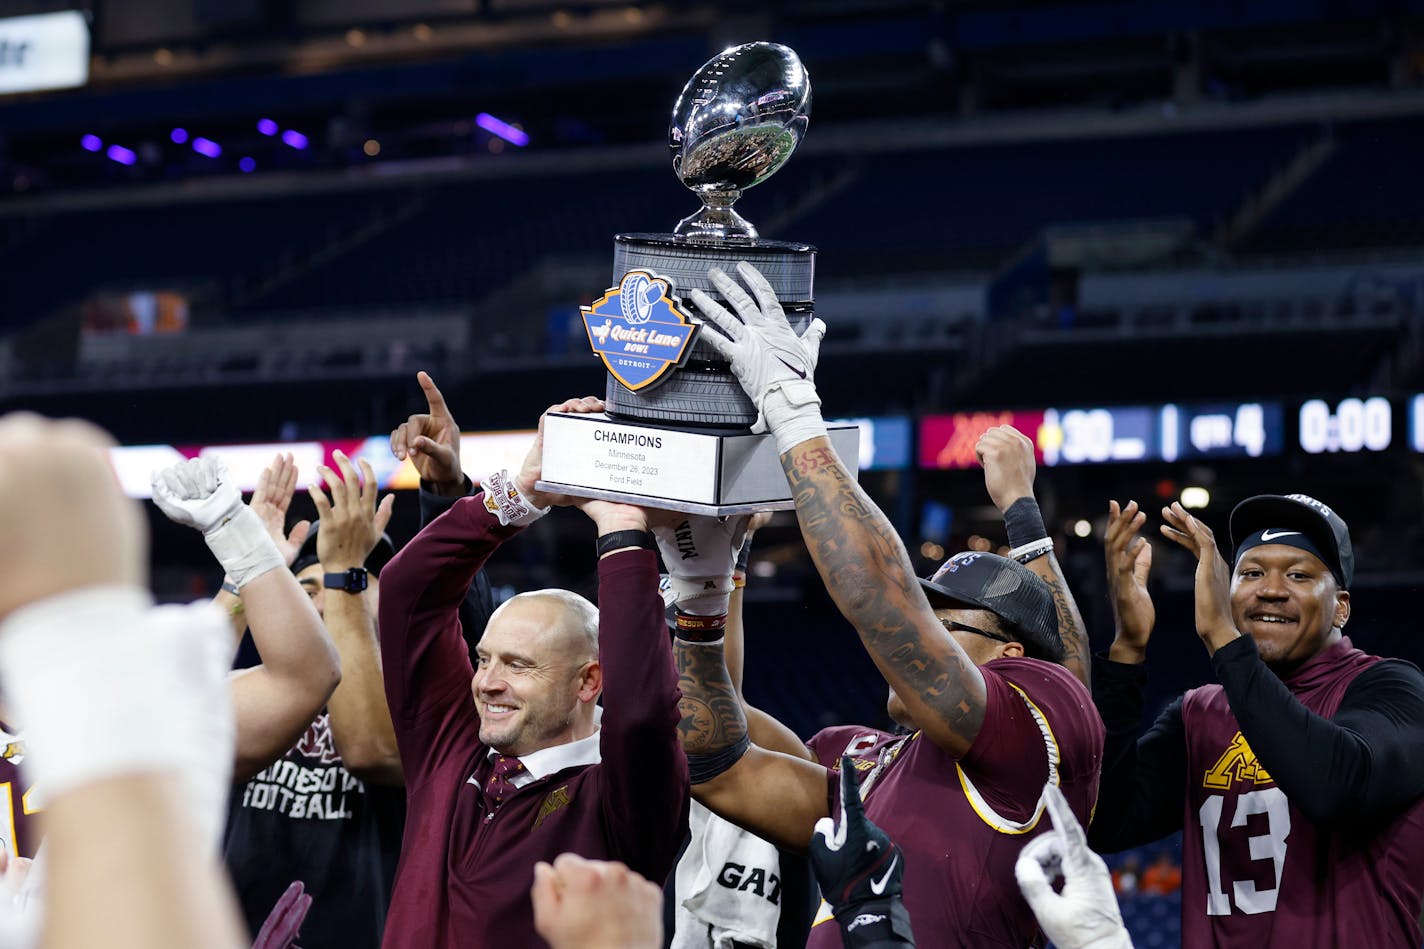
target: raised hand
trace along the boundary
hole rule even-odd
[[[993,502],[1000,512],[1006,512],[1013,503],[1023,497],[1032,497],[1036,467],[1033,442],[1026,435],[1009,425],[1001,425],[990,429],[982,435],[976,445],[976,456],[984,471],[986,488]]]
[[[174,522],[194,528],[206,534],[236,517],[242,506],[242,498],[225,464],[214,455],[179,462],[154,472],[150,477],[154,503]]]
[[[704,332],[701,338],[731,363],[732,371],[760,413],[752,431],[776,433],[780,452],[784,453],[800,441],[825,434],[813,377],[826,324],[816,318],[801,337],[797,337],[787,321],[774,289],[756,269],[743,260],[736,269],[756,297],[755,302],[737,281],[715,267],[708,272],[712,282],[736,312],[736,317],[702,291],[694,289],[689,296],[701,315],[725,333]],[[781,398],[767,402],[772,392],[780,393]]]
[[[170,519],[202,531],[206,543],[235,586],[240,589],[256,577],[287,564],[257,513],[242,503],[242,497],[221,459],[210,456],[177,463],[152,474],[153,500]]]
[[[1104,538],[1107,580],[1115,624],[1115,638],[1108,654],[1113,661],[1138,664],[1145,660],[1145,650],[1155,623],[1155,608],[1147,588],[1147,583],[1153,554],[1151,545],[1139,534],[1147,518],[1135,501],[1130,501],[1124,509],[1113,499],[1109,504],[1109,516]]]
[[[1132,949],[1132,944],[1122,921],[1108,868],[1100,856],[1089,849],[1084,832],[1059,788],[1050,783],[1044,788],[1043,801],[1054,826],[1024,846],[1014,867],[1019,886],[1044,932],[1058,949]],[[1064,881],[1060,892],[1054,890],[1050,876],[1060,872]]]
[[[438,387],[425,371],[417,373],[417,380],[427,398],[427,412],[413,414],[391,432],[390,443],[392,454],[399,460],[411,459],[422,480],[430,483],[436,494],[454,497],[464,494],[464,477],[460,462],[460,431]]]
[[[545,416],[551,412],[576,413],[590,413],[603,411],[605,406],[603,400],[593,395],[580,398],[570,399],[558,404],[552,405],[540,415],[536,436],[518,474],[514,477],[514,483],[524,498],[537,507],[566,506],[575,503],[572,498],[541,492],[534,487],[542,474],[542,459]]]
[[[122,495],[106,454],[115,442],[100,429],[79,420],[53,421],[28,413],[13,413],[0,418],[0,620],[19,607],[57,594],[86,587],[117,585],[144,587],[147,582],[147,527],[138,505]]]
[[[680,611],[699,615],[726,615],[733,586],[733,571],[747,530],[748,514],[724,518],[673,512],[657,512],[649,517]]]
[[[286,516],[298,481],[298,471],[291,453],[278,453],[261,474],[249,506],[258,516],[289,567],[295,560],[310,531],[310,522],[306,520],[297,521],[288,533],[285,529]]]
[[[327,572],[337,572],[364,565],[366,559],[375,547],[391,517],[394,495],[388,494],[377,503],[378,490],[373,468],[364,458],[359,461],[360,476],[345,453],[336,450],[333,455],[340,472],[323,465],[318,470],[331,494],[330,500],[318,486],[310,486],[308,491],[318,511],[320,526],[317,536],[317,556]]]
[[[1231,570],[1219,551],[1212,531],[1177,502],[1162,510],[1166,522],[1160,529],[1164,536],[1193,553],[1197,560],[1195,579],[1195,616],[1197,632],[1210,653],[1241,636],[1232,616],[1230,601]]]
[[[884,831],[866,817],[854,766],[853,759],[842,756],[840,773],[840,818],[838,822],[829,817],[820,818],[815,825],[809,849],[812,866],[824,896],[838,919],[844,923],[855,917],[867,903],[891,900],[902,893],[904,864],[902,851]]]

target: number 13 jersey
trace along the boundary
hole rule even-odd
[[[1221,685],[1211,685],[1189,691],[1181,704],[1188,758],[1183,843],[1183,947],[1241,947],[1245,949],[1322,949],[1326,947],[1417,948],[1420,943],[1418,920],[1424,888],[1424,800],[1417,801],[1386,822],[1359,814],[1360,820],[1327,824],[1313,821],[1292,804],[1244,738]],[[1331,719],[1355,676],[1381,660],[1355,649],[1345,639],[1312,658],[1284,680],[1296,698],[1313,713]]]

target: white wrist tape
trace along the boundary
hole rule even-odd
[[[674,595],[677,609],[683,612],[700,616],[724,615],[728,612],[730,595],[734,588],[732,575],[705,577],[684,577],[673,574],[669,578],[669,584]]]
[[[1009,551],[1008,557],[1022,564],[1026,564],[1040,557],[1053,551],[1054,545],[1052,538],[1044,537],[1024,544]]]
[[[223,613],[209,604],[154,608],[147,590],[118,586],[92,588],[51,597],[15,611],[0,626],[0,682],[16,722],[26,731],[27,753],[22,766],[29,779],[51,799],[77,787],[121,775],[170,772],[183,789],[195,831],[215,848],[220,837],[233,761],[235,728],[226,678],[232,652],[230,632]]]
[[[240,589],[257,577],[273,569],[285,569],[286,563],[257,514],[249,507],[242,505],[233,516],[204,533],[204,539],[234,585]]]
[[[828,435],[820,410],[820,399],[811,381],[794,380],[780,383],[765,394],[760,407],[762,429],[771,431],[776,439],[779,453],[784,454],[805,440]]]
[[[481,479],[484,494],[483,503],[487,510],[498,518],[502,526],[528,526],[549,512],[549,507],[538,508],[522,494],[507,470],[502,469]]]

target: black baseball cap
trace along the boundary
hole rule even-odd
[[[939,608],[956,604],[985,609],[994,613],[1015,633],[1031,656],[1060,662],[1064,654],[1054,601],[1046,583],[1025,566],[1011,559],[991,553],[970,551],[956,554],[944,563],[931,578],[918,580],[932,607]]]
[[[372,576],[379,576],[380,571],[394,556],[396,551],[392,540],[388,534],[383,532],[378,539],[374,548],[366,559],[364,566]],[[315,520],[311,526],[309,533],[300,548],[297,556],[292,565],[291,570],[295,575],[319,560],[317,549],[317,539],[320,522]]]
[[[1348,589],[1353,579],[1354,555],[1347,524],[1328,506],[1306,494],[1257,495],[1240,502],[1230,514],[1229,528],[1234,560],[1247,548],[1274,541],[1273,530],[1282,532],[1280,543],[1291,544],[1286,534],[1298,532],[1310,545],[1294,544],[1312,552],[1326,565],[1343,589]]]

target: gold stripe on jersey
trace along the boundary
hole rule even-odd
[[[956,768],[967,800],[971,807],[984,823],[999,833],[1014,835],[1027,833],[1035,827],[1044,812],[1045,806],[1041,797],[1037,802],[1033,813],[1027,821],[1017,822],[998,814],[982,796],[963,769],[956,761]],[[1045,716],[1021,688],[1011,682],[1006,682],[1024,702],[1038,727],[1045,743],[1048,765],[1048,782],[1056,786],[1060,784],[1058,768],[1061,759],[1058,742]]]

